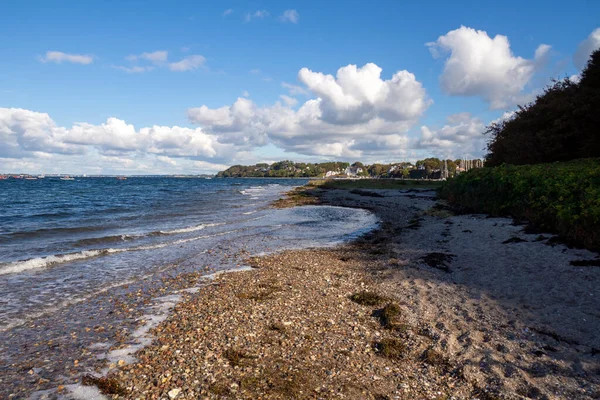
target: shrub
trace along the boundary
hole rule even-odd
[[[580,245],[593,250],[600,250],[600,159],[595,158],[545,164],[515,166],[507,165],[472,170],[446,182],[440,190],[440,195],[450,203],[461,208],[467,212],[483,212],[498,216],[511,216],[528,220],[535,228],[558,234],[571,243]]]

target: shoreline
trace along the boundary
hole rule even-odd
[[[542,245],[506,219],[477,216],[454,216],[443,207],[436,206],[433,191],[359,190],[300,188],[275,206],[318,204],[368,209],[381,219],[381,228],[349,244],[325,249],[289,250],[247,260],[254,270],[215,276],[210,285],[186,295],[173,309],[170,315],[152,331],[155,340],[137,353],[137,363],[116,366],[107,377],[86,382],[101,386],[109,398],[355,398],[359,399],[468,398],[494,399],[501,398],[594,398],[600,393],[597,343],[584,328],[598,325],[600,316],[591,314],[592,321],[584,327],[564,316],[568,330],[552,326],[552,315],[543,312],[539,321],[529,315],[544,308],[531,299],[522,298],[523,288],[507,286],[516,302],[501,295],[508,288],[499,284],[497,290],[471,277],[477,265],[464,265],[462,259],[500,264],[483,256],[473,258],[473,253],[502,250],[510,261],[531,252],[530,246],[545,246],[543,256],[560,262],[595,256],[592,252]],[[600,277],[597,269],[568,267],[587,275],[592,282]],[[586,305],[585,312],[597,305],[598,289],[590,288],[591,303]],[[486,276],[493,286],[504,281],[502,276]],[[479,237],[478,247],[473,246],[471,235]],[[479,236],[478,229],[495,238]]]
[[[330,249],[294,250],[250,259],[254,271],[220,276],[211,288],[178,305],[158,331],[154,344],[140,352],[140,363],[125,366],[110,378],[119,384],[126,398],[344,398],[386,399],[441,398],[565,398],[594,398],[600,393],[599,366],[594,333],[585,329],[598,325],[598,316],[593,314],[597,289],[589,286],[589,303],[562,304],[558,298],[544,306],[544,289],[553,284],[546,279],[536,286],[532,281],[517,285],[503,274],[482,276],[472,272],[476,266],[461,265],[460,259],[467,256],[502,269],[502,257],[513,262],[531,253],[532,245],[542,261],[561,262],[555,268],[564,269],[565,260],[596,257],[593,253],[538,243],[507,219],[472,215],[455,216],[437,204],[432,191],[350,190],[297,189],[275,205],[318,204],[363,208],[374,212],[381,220],[381,228],[349,244]],[[589,274],[582,280],[600,278],[598,270],[567,267],[572,286],[578,283],[577,274]],[[573,309],[583,310],[592,321],[578,326],[579,316],[565,314]],[[360,305],[350,299],[364,293],[377,295],[375,300]],[[558,321],[544,307],[559,307],[562,327],[551,324]],[[485,250],[503,252],[487,261]],[[488,236],[478,236],[478,228]]]

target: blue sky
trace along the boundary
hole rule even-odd
[[[550,1],[457,2],[259,1],[245,2],[149,1],[92,2],[48,1],[4,2],[0,17],[0,172],[137,173],[211,172],[235,163],[250,163],[288,158],[296,160],[362,160],[368,162],[390,162],[434,156],[481,156],[484,142],[480,134],[487,124],[534,97],[552,78],[578,75],[583,57],[600,44],[599,1],[554,2]]]

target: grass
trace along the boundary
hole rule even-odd
[[[260,284],[256,290],[251,290],[243,292],[237,294],[238,298],[251,300],[260,302],[268,300],[274,297],[274,295],[282,290],[281,286],[275,283],[264,283]]]
[[[101,393],[108,395],[112,395],[127,396],[127,391],[120,384],[116,379],[109,377],[97,377],[90,375],[84,375],[82,378],[82,385],[87,386],[97,386]]]
[[[276,395],[274,398],[293,399],[298,399],[309,398],[310,393],[312,392],[317,384],[314,378],[310,373],[300,370],[290,371],[279,363],[276,364],[253,375],[246,376],[240,380],[240,387],[243,393],[256,394],[251,398],[258,398],[258,394],[263,394]],[[267,396],[269,399],[274,397]]]
[[[452,261],[455,256],[456,255],[444,253],[434,252],[428,254],[420,259],[430,267],[438,269],[443,271],[449,273],[451,272],[450,268],[448,264]]]
[[[423,353],[422,358],[423,362],[433,366],[445,367],[448,366],[448,360],[439,352],[431,348],[429,348]]]
[[[400,328],[403,326],[398,321],[401,311],[400,307],[395,303],[389,303],[381,310],[380,315],[380,319],[383,326],[388,329],[393,329]]]
[[[233,348],[229,348],[222,354],[229,362],[232,366],[237,367],[244,365],[250,359],[257,358],[254,356],[250,355],[244,351]]]
[[[311,180],[308,184],[308,186],[317,187],[328,189],[395,189],[399,190],[406,189],[436,189],[442,186],[442,181],[414,180],[380,179],[326,179],[324,180]]]
[[[376,293],[366,291],[363,291],[352,294],[349,299],[358,304],[368,306],[374,306],[379,304],[387,300],[386,298]]]
[[[406,352],[407,348],[405,344],[401,340],[393,338],[387,338],[377,342],[373,344],[374,349],[381,355],[385,357],[395,359],[399,359],[403,357]]]
[[[307,205],[312,205],[319,204],[319,200],[314,193],[309,190],[305,187],[300,187],[290,191],[286,193],[284,197],[277,200],[272,203],[272,207],[277,208],[287,208],[296,206]]]

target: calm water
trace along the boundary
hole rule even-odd
[[[156,177],[119,180],[112,178],[77,178],[73,181],[63,181],[56,178],[47,178],[33,181],[12,179],[0,181],[0,331],[5,331],[84,300],[95,293],[150,275],[175,265],[182,273],[209,265],[213,268],[228,267],[225,254],[244,248],[255,254],[265,251],[330,244],[349,239],[373,227],[376,222],[373,216],[365,211],[331,207],[307,207],[279,210],[265,208],[269,203],[294,186],[305,184],[304,180],[242,179],[185,179]],[[207,249],[221,249],[220,259]]]

